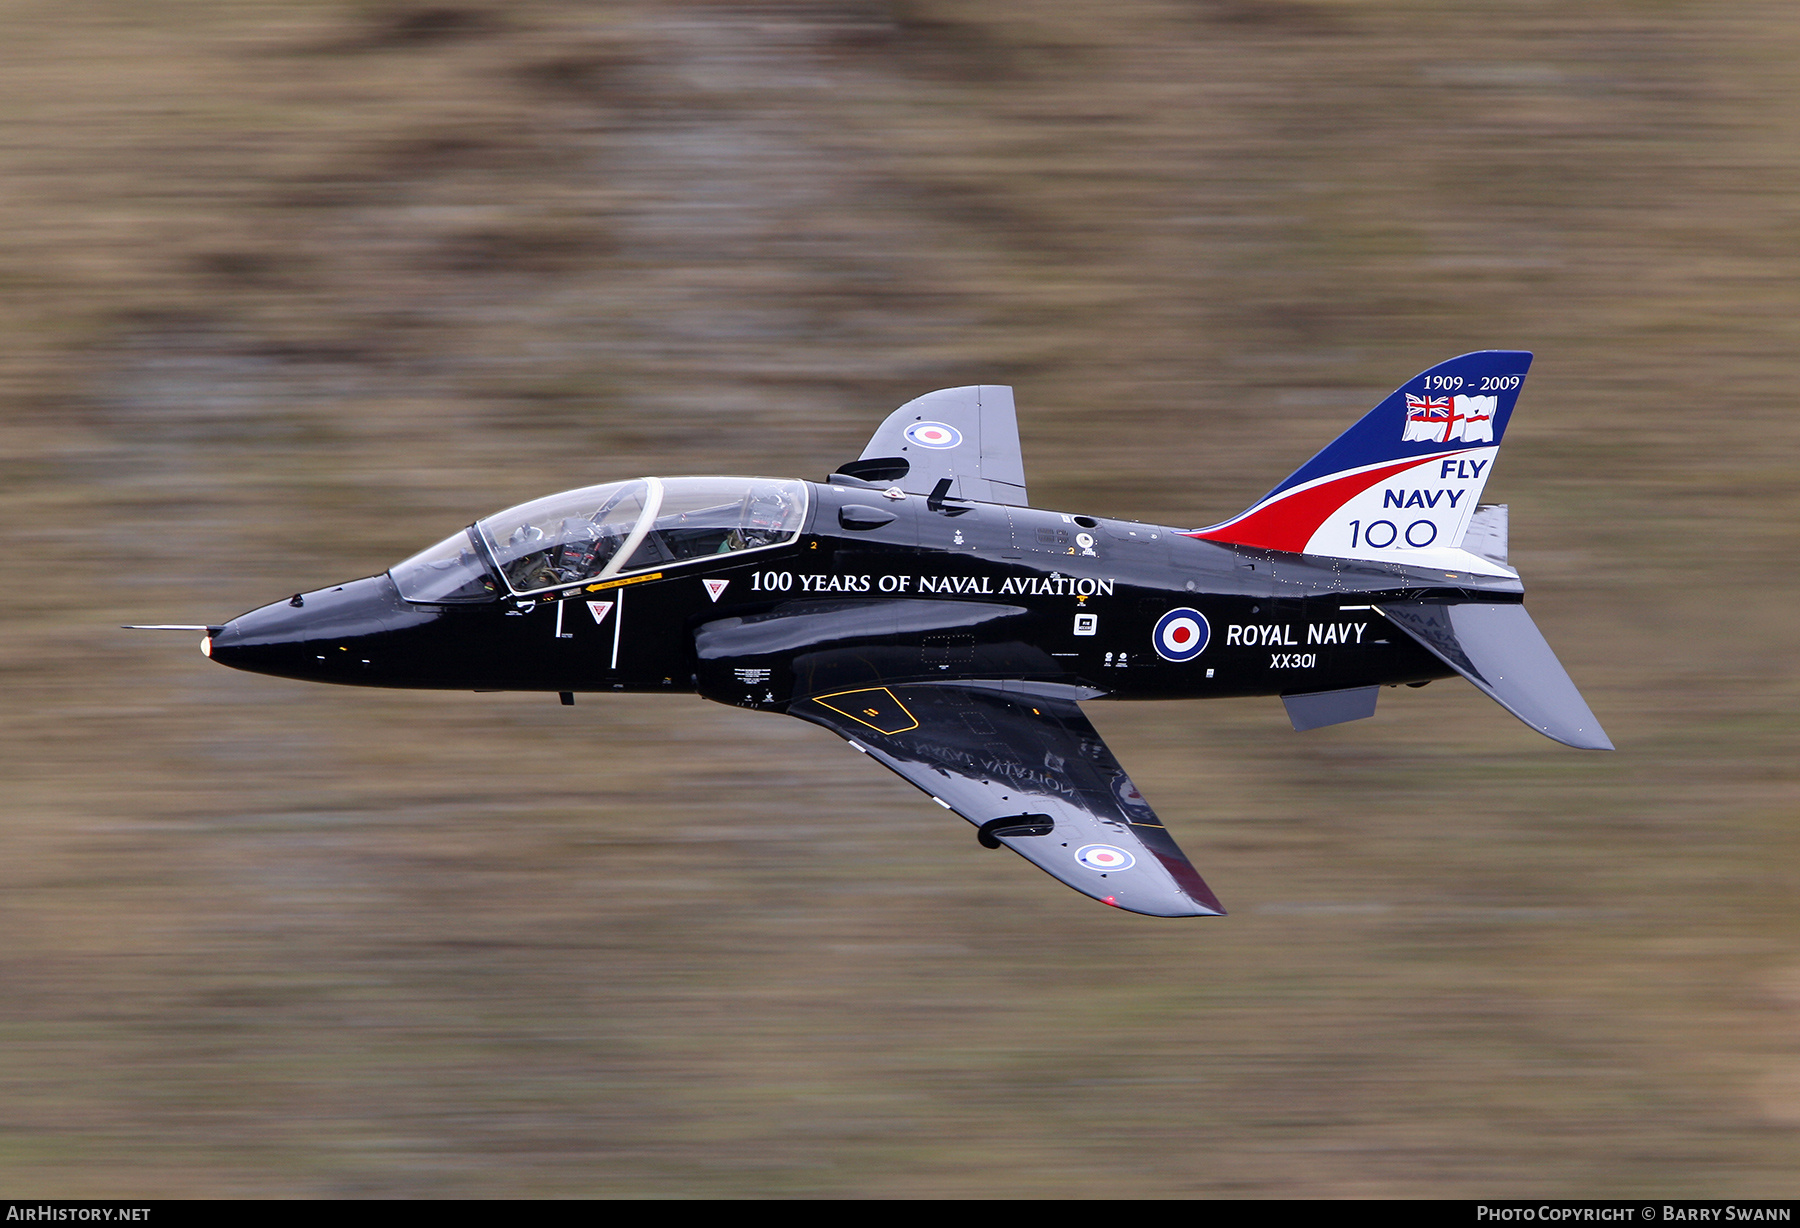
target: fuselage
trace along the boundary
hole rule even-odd
[[[493,514],[371,577],[291,597],[211,628],[203,647],[220,663],[273,675],[362,686],[560,693],[687,692],[733,706],[782,712],[827,730],[972,824],[982,847],[1010,849],[1075,890],[1117,908],[1155,916],[1221,916],[1223,908],[1082,709],[1083,700],[1277,696],[1297,732],[1374,716],[1380,688],[1460,675],[1534,730],[1576,748],[1609,750],[1611,743],[1525,610],[1519,577],[1506,565],[1506,508],[1478,505],[1531,356],[1519,351],[1485,351],[1444,362],[1406,383],[1240,516],[1190,530],[1030,507],[1010,388],[980,384],[928,393],[889,413],[860,455],[819,484],[778,478],[702,476],[625,479],[549,495]]]
[[[1524,591],[1516,578],[1469,575],[1387,563],[1354,562],[1216,543],[1167,526],[908,494],[839,476],[827,484],[789,482],[792,533],[706,537],[705,554],[655,553],[621,521],[624,563],[571,582],[546,569],[530,578],[492,534],[470,531],[483,585],[442,600],[409,600],[390,572],[307,593],[248,612],[208,636],[209,656],[225,665],[285,677],[362,686],[560,692],[694,692],[736,706],[782,710],[794,699],[877,685],[974,679],[1066,688],[1080,698],[1169,698],[1296,694],[1429,681],[1452,672],[1373,609],[1383,599],[1517,602]]]

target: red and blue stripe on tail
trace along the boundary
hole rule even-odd
[[[1189,534],[1196,538],[1289,552],[1490,572],[1498,566],[1460,550],[1462,539],[1491,469],[1533,356],[1528,352],[1495,350],[1471,353],[1440,364],[1412,378],[1245,512],[1220,524]]]

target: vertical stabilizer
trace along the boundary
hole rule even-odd
[[[1504,566],[1508,565],[1509,549],[1509,510],[1506,504],[1478,505],[1465,532],[1462,544],[1463,549],[1479,557]]]
[[[1193,537],[1268,549],[1370,561],[1402,563],[1490,574],[1512,574],[1503,564],[1463,549],[1464,538],[1497,454],[1532,358],[1528,352],[1495,350],[1463,355],[1415,376],[1240,516],[1194,533]]]

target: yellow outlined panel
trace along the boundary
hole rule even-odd
[[[886,687],[876,687],[842,692],[813,698],[814,702],[884,734],[892,735],[918,728],[919,722],[897,697]]]

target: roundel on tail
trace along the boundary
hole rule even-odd
[[[1173,662],[1185,662],[1199,655],[1206,647],[1210,638],[1210,627],[1205,617],[1197,611],[1190,608],[1178,608],[1163,615],[1153,630],[1153,644],[1160,657]]]

